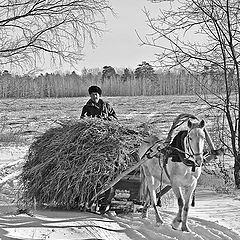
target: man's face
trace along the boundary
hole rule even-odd
[[[99,101],[100,96],[99,93],[95,92],[92,92],[90,95],[92,101],[96,103],[100,102]]]

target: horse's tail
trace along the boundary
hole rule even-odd
[[[140,182],[141,180],[140,189],[140,200],[143,202],[145,202],[147,197],[148,191],[146,180],[146,178],[143,167],[141,165],[140,168]]]

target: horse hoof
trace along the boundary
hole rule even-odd
[[[172,229],[175,230],[181,230],[181,229],[178,225],[178,227],[171,225]]]
[[[176,219],[174,219],[171,225],[174,230],[181,230],[181,224],[183,222]]]
[[[165,223],[163,221],[159,221],[157,222],[156,223],[156,227],[159,227],[163,225]]]
[[[191,232],[191,229],[188,227],[182,227],[182,231],[185,232]]]

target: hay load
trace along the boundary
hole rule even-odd
[[[129,129],[116,122],[110,122],[99,119],[89,119],[76,122],[70,122],[63,124],[59,127],[49,129],[35,140],[30,147],[27,162],[24,164],[21,178],[23,187],[23,200],[29,202],[35,199],[38,205],[56,206],[69,209],[76,208],[80,209],[84,206],[89,203],[93,196],[125,170],[137,163],[137,159],[133,158],[131,153],[137,150],[143,137],[141,133]]]

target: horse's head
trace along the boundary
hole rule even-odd
[[[205,125],[205,121],[203,120],[197,123],[194,123],[189,120],[187,125],[189,129],[188,128],[188,133],[185,139],[185,152],[186,152],[188,156],[187,157],[195,162],[196,166],[201,166],[203,161],[203,154],[204,146],[205,134],[204,129]]]

